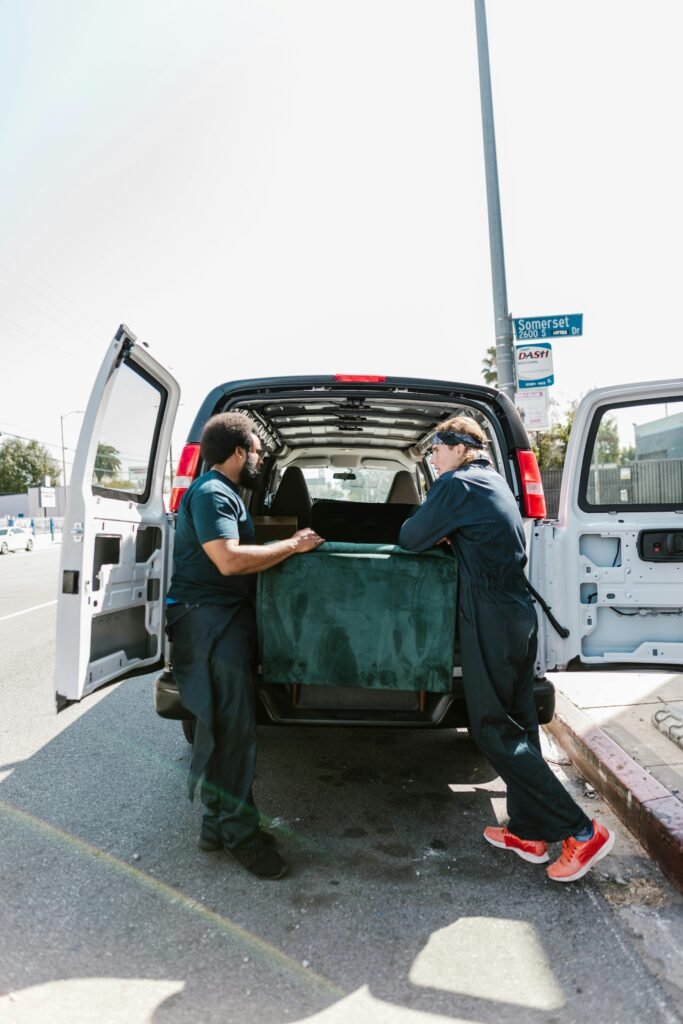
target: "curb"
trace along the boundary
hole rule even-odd
[[[558,691],[556,695],[556,713],[552,721],[544,727],[562,747],[590,784],[606,799],[622,821],[659,865],[666,876],[683,892],[683,804],[626,753],[579,709]]]

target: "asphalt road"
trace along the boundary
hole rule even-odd
[[[162,721],[153,712],[150,676],[111,687],[56,716],[51,693],[58,555],[56,548],[0,557],[0,1020],[11,1024],[181,1022],[286,1022],[405,1024],[452,1022],[563,1024],[597,1019],[603,1024],[670,1024],[683,1019],[680,974],[683,940],[681,899],[599,799],[589,799],[571,767],[555,765],[590,814],[599,816],[618,832],[618,849],[580,883],[563,887],[547,880],[543,869],[485,845],[481,830],[505,813],[502,787],[463,733],[263,727],[256,794],[262,811],[270,815],[293,871],[284,881],[258,882],[224,854],[201,854],[195,847],[200,811],[186,799],[185,785],[189,751],[178,724]]]

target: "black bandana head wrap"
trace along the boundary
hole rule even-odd
[[[464,444],[465,446],[480,450],[484,450],[484,445],[477,439],[470,435],[447,430],[435,433],[432,439],[432,446],[443,444],[449,446],[454,446],[458,444]]]

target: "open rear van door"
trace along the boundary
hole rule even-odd
[[[64,522],[59,581],[55,683],[58,709],[68,702],[78,700],[104,684],[163,665],[164,606],[170,550],[171,531],[164,505],[163,484],[173,425],[180,395],[176,381],[122,325],[108,350],[94,386],[83,421],[73,467]]]
[[[676,667],[683,665],[683,379],[611,387],[592,391],[579,404],[571,432],[564,469],[557,521],[536,522],[532,530],[530,580],[545,598],[557,620],[569,630],[569,637],[561,638],[544,616],[540,616],[539,671],[563,669],[572,662],[590,666],[625,665]]]

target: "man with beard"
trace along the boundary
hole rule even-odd
[[[201,436],[201,456],[210,470],[195,480],[184,496],[177,515],[172,579],[167,600],[167,630],[173,645],[173,669],[183,705],[197,717],[188,785],[191,800],[200,777],[203,817],[198,847],[206,852],[225,849],[257,877],[276,879],[286,874],[287,865],[274,846],[273,836],[262,830],[252,794],[256,757],[256,732],[254,712],[254,675],[256,659],[255,576],[290,557],[316,548],[323,540],[311,529],[298,530],[292,537],[265,546],[255,545],[253,523],[238,489],[256,487],[263,462],[261,443],[249,418],[240,413],[223,413],[208,419]]]

